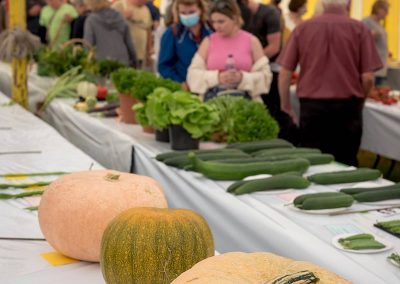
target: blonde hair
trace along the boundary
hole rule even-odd
[[[180,22],[179,17],[179,5],[197,5],[200,9],[201,10],[200,21],[203,23],[207,22],[207,12],[208,6],[206,1],[204,0],[174,0],[173,4],[172,5],[172,11],[173,23],[177,24]]]
[[[107,0],[84,0],[84,2],[90,10],[95,11],[110,7],[110,2]]]

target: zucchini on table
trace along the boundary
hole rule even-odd
[[[360,168],[355,170],[341,171],[315,174],[308,177],[309,181],[319,184],[327,185],[328,184],[332,184],[349,183],[366,181],[378,179],[381,175],[380,171],[376,169]]]
[[[203,161],[197,157],[195,153],[190,153],[189,156],[192,162],[195,171],[199,172],[211,179],[218,180],[240,180],[248,176],[263,174],[269,174],[273,175],[288,172],[294,171],[305,172],[309,166],[309,161],[300,158],[287,160],[274,162],[260,162],[248,163],[244,166],[240,164],[230,164],[221,162],[207,161]]]
[[[245,142],[230,144],[226,147],[228,148],[239,149],[245,152],[250,153],[260,150],[266,149],[279,148],[294,148],[294,146],[289,142],[285,140],[279,139],[270,139],[272,140],[255,141],[249,142]]]
[[[231,192],[238,195],[260,191],[287,189],[293,188],[294,189],[304,189],[311,185],[309,181],[301,176],[292,174],[280,174],[268,178],[256,179],[257,180],[240,181],[233,184],[228,188],[228,192]]]
[[[335,192],[326,192],[322,193],[317,193],[301,195],[295,198],[293,202],[294,206],[300,209],[305,210],[318,210],[340,208],[349,207],[353,204],[354,200],[352,196],[343,193]]]

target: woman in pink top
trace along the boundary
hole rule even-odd
[[[240,28],[243,22],[240,14],[240,10],[235,1],[231,0],[215,0],[209,9],[209,13],[212,24],[216,32],[203,40],[189,68],[187,81],[191,91],[197,93],[205,100],[212,98],[222,91],[229,90],[230,94],[237,95],[250,96],[251,98],[261,102],[260,94],[268,93],[272,77],[268,62],[268,58],[264,55],[261,44],[258,39]]]

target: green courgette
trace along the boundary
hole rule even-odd
[[[307,159],[310,163],[310,165],[317,165],[326,164],[331,162],[335,160],[334,159],[333,155],[329,154],[313,153],[298,153],[300,154],[283,155],[273,156],[257,157],[249,158],[251,157],[232,159],[233,158],[229,158],[218,160],[217,159],[218,162],[233,163],[243,163],[243,164],[255,162],[260,161],[278,161],[297,158],[302,158]]]
[[[337,241],[342,245],[343,248],[348,249],[355,250],[376,249],[380,249],[385,248],[385,245],[375,240],[374,236],[370,234],[358,234],[345,238],[341,238]]]
[[[309,163],[307,160],[298,158],[289,160],[273,162],[260,162],[248,163],[244,166],[241,164],[232,164],[210,161],[203,161],[198,158],[195,153],[190,153],[189,156],[196,171],[201,173],[209,178],[217,180],[239,180],[249,176],[261,174],[269,174],[273,175],[291,171],[305,172],[309,168]]]
[[[215,160],[224,158],[229,157],[233,159],[242,158],[248,157],[249,155],[243,152],[238,151],[240,152],[226,152],[204,153],[198,153],[197,156],[202,160]],[[184,155],[179,155],[175,157],[165,159],[163,162],[167,165],[174,167],[181,168],[179,169],[184,169],[186,166],[191,165],[191,161],[188,156],[188,154]]]
[[[319,184],[336,184],[345,183],[360,182],[365,181],[374,180],[380,177],[382,173],[376,169],[362,168],[358,168],[360,169],[345,171],[341,171],[315,174],[308,177],[309,181]]]
[[[228,149],[222,148],[224,149],[201,150],[192,150],[176,151],[168,152],[160,154],[159,154],[154,158],[159,161],[163,161],[167,159],[176,157],[181,156],[186,156],[188,153],[193,152],[197,154],[203,154],[222,153],[242,153],[244,152],[238,149]]]
[[[378,190],[359,193],[353,195],[354,199],[359,202],[375,202],[379,201],[396,199],[400,199],[400,189],[387,189],[385,190]]]
[[[312,198],[308,198],[298,207],[304,210],[314,210],[331,209],[338,208],[349,207],[353,204],[354,200],[352,196],[350,195],[341,195],[343,196],[319,197]]]
[[[390,220],[392,221],[388,221],[378,222],[377,224],[382,227],[386,229],[388,229],[400,227],[400,220]]]
[[[240,185],[234,190],[234,194],[238,195],[250,193],[260,191],[274,190],[283,189],[287,189],[291,188],[296,189],[303,189],[307,188],[311,183],[306,179],[301,176],[294,175],[290,174],[281,174],[267,178],[252,180],[246,182]]]
[[[294,199],[293,203],[296,207],[301,206],[304,201],[309,198],[324,197],[335,197],[344,195],[344,193],[334,192],[321,192],[319,193],[313,193],[305,194],[298,196]]]
[[[400,183],[396,183],[398,184],[395,184],[387,186],[376,187],[364,188],[360,187],[356,188],[344,188],[339,191],[341,192],[352,195],[364,192],[374,191],[379,190],[396,189],[400,189]]]
[[[339,243],[346,241],[350,241],[362,239],[374,239],[374,236],[370,234],[362,233],[363,234],[358,234],[350,236],[345,238],[341,238],[339,239]]]
[[[237,181],[233,183],[228,187],[227,192],[232,193],[238,188],[242,185],[246,184],[247,183],[251,181],[241,180],[239,181]]]
[[[257,141],[247,142],[237,143],[228,145],[227,148],[239,149],[245,152],[250,153],[260,150],[264,149],[281,148],[291,148],[295,147],[289,142],[281,139],[273,139],[269,140]]]
[[[320,153],[322,152],[318,149],[310,148],[278,148],[274,149],[270,149],[262,150],[252,153],[252,156],[257,157],[271,156],[286,155],[291,155],[305,153]]]

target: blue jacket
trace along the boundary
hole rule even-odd
[[[168,27],[164,33],[161,40],[159,57],[158,62],[158,71],[162,77],[176,81],[180,83],[186,81],[187,70],[191,62],[191,61],[199,46],[193,38],[189,30],[179,23],[176,27],[176,35],[174,34],[174,30],[172,26]],[[201,30],[201,39],[203,39],[213,32],[208,26],[203,26]]]

